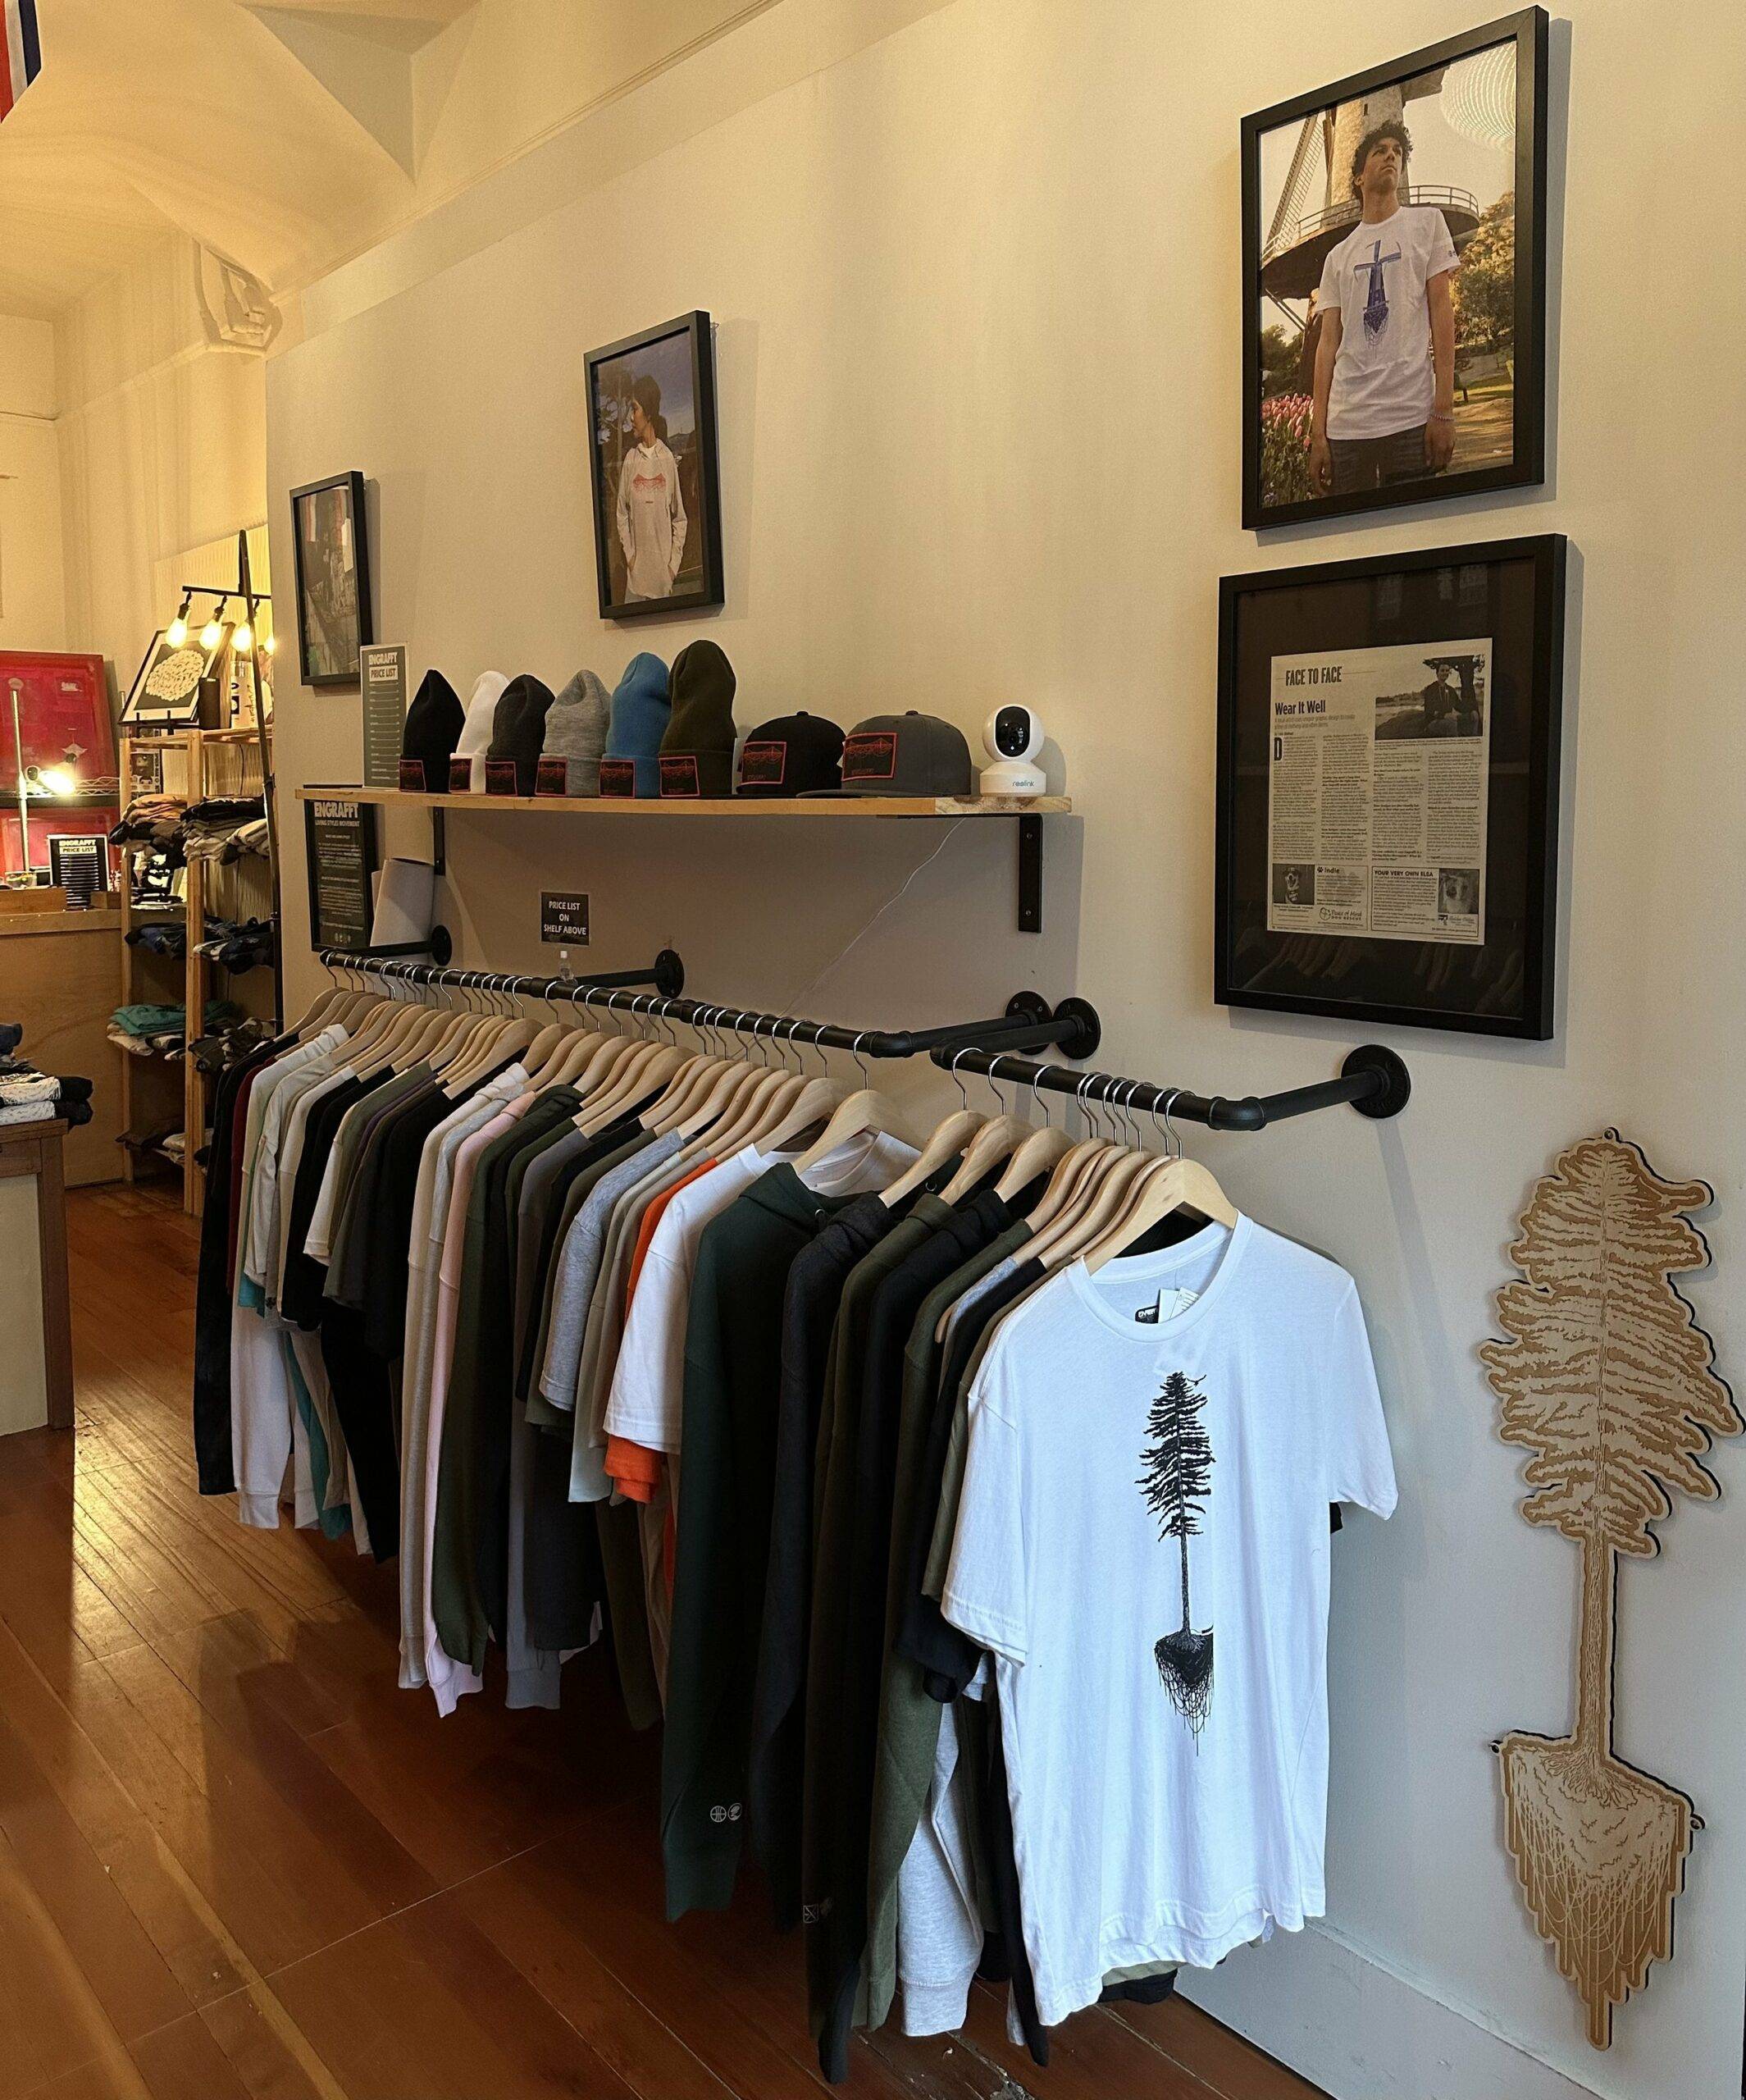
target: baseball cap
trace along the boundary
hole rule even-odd
[[[930,796],[967,797],[973,793],[973,773],[969,745],[961,730],[941,719],[909,710],[901,714],[886,714],[864,719],[846,737],[841,757],[841,788],[818,792],[845,796]]]
[[[747,737],[739,754],[737,792],[744,797],[790,797],[840,788],[844,732],[834,722],[801,711],[763,723]]]

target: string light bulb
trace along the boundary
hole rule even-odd
[[[203,630],[200,638],[203,647],[209,652],[218,646],[223,637],[222,618],[228,600],[221,597],[214,613]]]
[[[185,594],[179,609],[166,631],[166,641],[171,648],[179,650],[186,644],[189,634],[189,615],[191,600],[190,594]]]
[[[254,634],[253,628],[245,613],[244,619],[235,628],[232,637],[232,646],[236,652],[245,656],[252,653],[254,645]]]

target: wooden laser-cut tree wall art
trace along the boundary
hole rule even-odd
[[[1498,1318],[1507,1340],[1486,1343],[1479,1351],[1502,1405],[1499,1436],[1529,1451],[1521,1513],[1529,1522],[1553,1527],[1580,1547],[1582,1571],[1575,1733],[1559,1738],[1513,1731],[1498,1744],[1507,1842],[1534,1923],[1586,2005],[1588,2038],[1598,2049],[1611,2045],[1614,2010],[1671,1951],[1673,1913],[1695,1820],[1688,1796],[1616,1757],[1612,1746],[1618,1557],[1653,1558],[1660,1549],[1652,1526],[1671,1512],[1671,1491],[1714,1500],[1719,1486],[1701,1461],[1712,1440],[1746,1428],[1713,1364],[1713,1346],[1670,1279],[1708,1265],[1708,1247],[1685,1216],[1712,1200],[1705,1184],[1661,1180],[1636,1148],[1611,1130],[1570,1147],[1536,1188],[1510,1253],[1522,1275],[1498,1292]]]

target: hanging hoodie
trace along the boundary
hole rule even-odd
[[[617,527],[627,571],[627,591],[631,597],[648,599],[669,596],[682,559],[687,530],[687,519],[680,491],[677,463],[665,442],[657,438],[652,444],[632,445],[621,467],[616,512]]]

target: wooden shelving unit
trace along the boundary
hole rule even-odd
[[[566,815],[608,820],[648,819],[669,824],[713,819],[736,822],[828,824],[976,819],[1005,820],[1016,827],[1018,863],[1018,924],[1020,931],[1039,932],[1042,927],[1043,817],[1072,814],[1072,800],[1062,795],[1033,797],[873,797],[686,798],[624,798],[422,793],[351,784],[310,783],[295,789],[297,800],[339,799],[381,808],[427,813],[433,826],[433,856],[440,872],[445,864],[445,824],[449,813],[503,818],[532,815]]]
[[[227,974],[196,951],[210,912],[230,920],[271,919],[273,906],[270,866],[265,860],[249,856],[227,867],[195,858],[188,862],[180,907],[142,911],[133,903],[130,860],[140,847],[123,847],[121,1004],[150,999],[168,1002],[180,993],[190,1038],[199,1034],[217,979]],[[121,740],[123,801],[140,790],[135,781],[134,754],[157,756],[162,791],[191,803],[215,795],[242,796],[262,793],[262,769],[257,730],[252,728],[211,731],[194,728]],[[205,1142],[211,1080],[194,1059],[166,1060],[118,1052],[121,1059],[122,1129],[127,1135],[139,1137],[138,1119],[162,1121],[180,1104],[184,1137],[181,1175],[185,1210],[198,1216],[203,1201],[204,1176],[195,1156]],[[145,918],[184,926],[185,954],[179,963],[127,943],[127,932]],[[252,1011],[261,1009],[256,984],[265,988],[267,1011],[272,1007],[273,972],[265,967],[227,981],[226,994]],[[129,1148],[123,1165],[126,1180],[138,1179],[140,1156]]]

